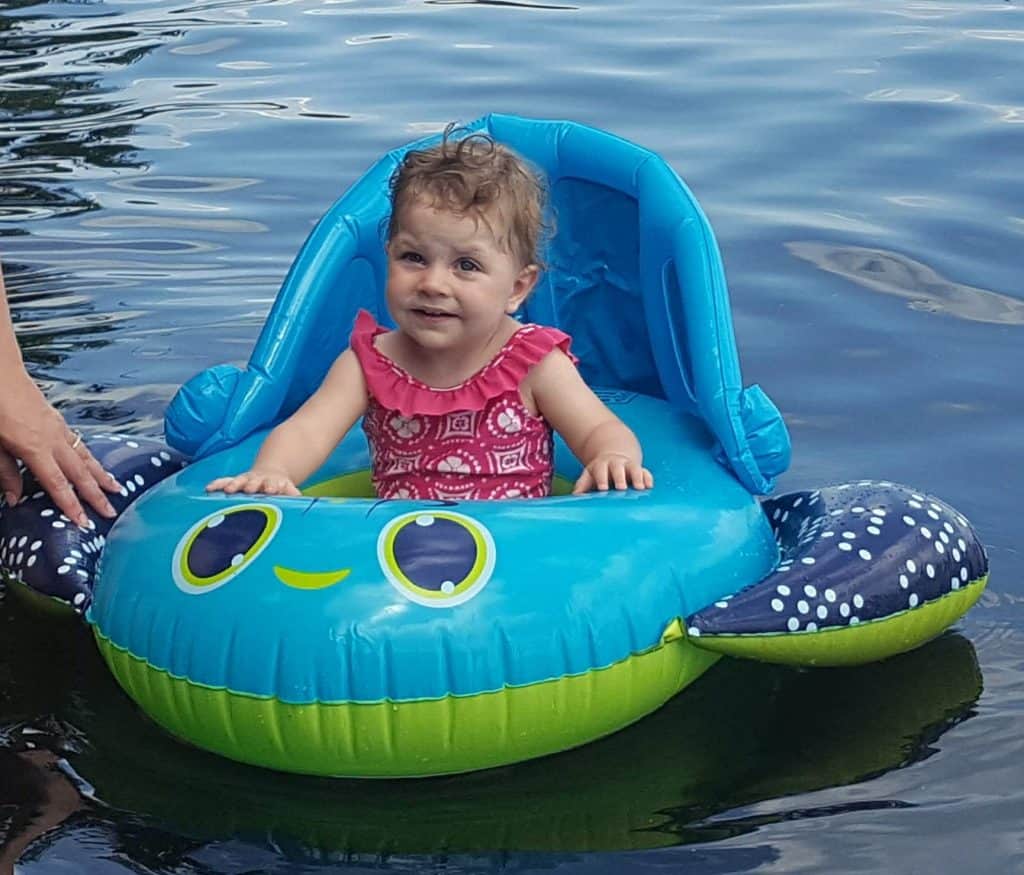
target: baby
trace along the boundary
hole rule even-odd
[[[357,317],[348,348],[336,359],[319,388],[294,414],[270,431],[249,472],[212,481],[206,491],[299,495],[298,485],[317,469],[361,416],[371,452],[373,483],[380,498],[441,499],[487,499],[539,497],[551,494],[554,428],[585,467],[572,492],[652,487],[652,474],[642,466],[642,450],[633,432],[604,405],[578,374],[568,336],[557,329],[517,322],[512,316],[533,290],[540,272],[539,245],[543,230],[544,186],[520,156],[481,133],[458,138],[450,127],[439,146],[407,153],[391,181],[392,213],[386,239],[387,265],[386,306],[397,328],[386,331],[364,310]]]

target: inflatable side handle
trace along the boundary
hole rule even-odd
[[[226,411],[213,433],[202,442],[195,453],[194,459],[203,458],[217,451],[236,445],[258,429],[274,422],[279,413],[282,400],[279,381],[271,381],[263,369],[251,366],[241,373],[235,390],[228,400]]]
[[[714,238],[706,221],[682,221],[677,228],[673,244],[679,289],[704,288],[704,294],[687,295],[682,313],[684,338],[680,341],[689,352],[695,394],[700,411],[720,444],[719,457],[752,494],[768,494],[774,487],[774,478],[788,467],[790,456],[790,441],[781,413],[758,386],[743,389],[723,267]]]
[[[777,407],[756,383],[740,392],[739,407],[739,416],[745,447],[742,455],[756,487],[756,494],[768,494],[774,489],[776,477],[788,469],[791,458],[791,444],[788,430]],[[715,455],[720,463],[730,467],[734,464],[720,443]]]
[[[741,414],[747,441],[761,473],[767,480],[767,491],[774,489],[774,478],[783,473],[789,468],[791,460],[791,443],[788,429],[778,408],[758,385],[754,384],[742,391]]]
[[[189,457],[194,457],[200,446],[209,439],[222,424],[230,401],[236,391],[242,372],[237,366],[222,364],[212,367],[192,377],[180,388],[171,401],[165,413],[165,435],[169,445]]]

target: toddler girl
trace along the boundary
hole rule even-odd
[[[518,322],[511,316],[529,295],[540,273],[538,250],[543,224],[543,185],[520,157],[482,133],[456,139],[450,127],[439,146],[407,153],[391,182],[392,213],[387,233],[387,308],[397,328],[386,331],[364,310],[358,315],[348,348],[335,361],[320,387],[294,414],[270,432],[249,472],[212,481],[207,491],[299,495],[298,486],[317,468],[361,416],[371,452],[373,483],[380,498],[443,499],[491,499],[550,495],[552,472],[552,429],[556,430],[585,467],[572,492],[652,487],[636,436],[593,393],[577,372],[568,336],[557,329]]]

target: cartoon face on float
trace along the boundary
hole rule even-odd
[[[287,523],[280,508],[271,503],[247,502],[218,510],[195,523],[178,542],[172,560],[172,576],[179,590],[190,595],[205,595],[249,574],[270,571],[283,586],[308,591],[327,589],[347,579],[354,571],[359,579],[380,573],[405,598],[417,604],[434,608],[452,607],[472,599],[490,580],[496,560],[495,543],[487,528],[472,517],[446,509],[416,511],[404,514],[385,522],[377,535],[376,554],[365,556],[362,568],[351,564],[314,571],[309,565],[329,562],[329,549],[319,561],[306,550],[295,552],[293,540],[282,536]],[[290,521],[301,525],[301,518]]]

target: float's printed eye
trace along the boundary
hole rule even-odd
[[[189,530],[176,547],[172,564],[173,577],[178,587],[188,593],[197,594],[211,591],[226,583],[244,569],[269,544],[280,524],[280,511],[272,505],[246,504],[229,508],[201,520]]]
[[[378,559],[385,576],[398,591],[414,602],[431,607],[449,607],[462,603],[476,595],[490,579],[496,556],[493,539],[487,529],[477,521],[463,515],[445,511],[409,513],[392,520],[382,531],[378,540]]]

